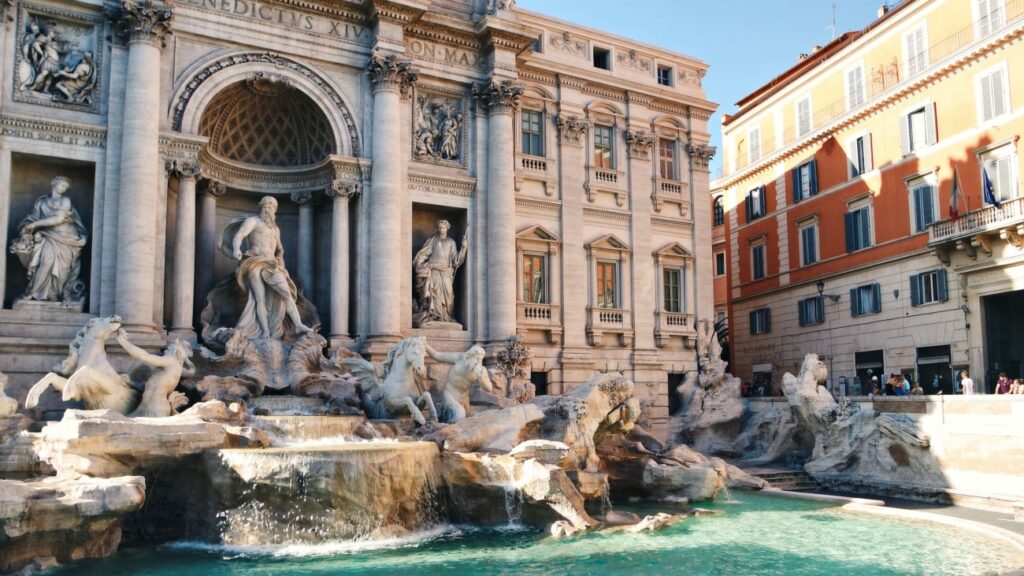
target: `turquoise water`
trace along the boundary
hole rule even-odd
[[[269,550],[230,550],[198,544],[182,543],[152,548],[125,550],[106,560],[81,562],[63,567],[54,574],[94,575],[135,574],[184,576],[349,574],[372,575],[535,575],[634,574],[843,576],[996,574],[1024,566],[1024,557],[998,542],[939,525],[887,519],[841,511],[833,507],[754,494],[740,494],[738,503],[711,505],[722,514],[687,519],[660,532],[641,534],[593,534],[555,542],[539,531],[445,527],[416,538],[384,543],[343,543]],[[624,506],[640,513],[651,513],[662,508]]]

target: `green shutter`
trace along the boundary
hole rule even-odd
[[[922,298],[921,275],[912,275],[910,278],[911,300],[911,306],[920,306]]]
[[[860,302],[858,296],[858,288],[850,289],[851,311],[851,315],[854,317],[860,316],[863,313],[860,306]]]
[[[948,286],[947,271],[943,268],[939,268],[937,272],[938,296],[938,300],[944,302],[948,300]]]
[[[880,283],[876,283],[871,286],[872,291],[873,303],[874,306],[872,312],[875,313],[880,313],[882,308],[881,304]]]
[[[818,193],[818,180],[816,160],[812,159],[809,163],[809,170],[808,168],[810,185],[809,188],[809,195],[813,196]]]
[[[800,170],[799,166],[792,170],[792,174],[793,188],[791,196],[792,200],[794,204],[800,201],[801,179]]]

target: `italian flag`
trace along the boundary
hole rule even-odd
[[[949,212],[949,217],[955,222],[959,219],[959,206],[961,195],[960,187],[957,169],[954,166],[954,171],[952,183],[952,192],[950,197]]]

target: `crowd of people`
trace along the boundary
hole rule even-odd
[[[912,396],[926,394],[919,382],[913,382],[904,374],[890,374],[884,386],[881,385],[878,376],[872,376],[870,396]],[[1024,394],[1024,379],[1016,378],[1011,380],[1006,373],[1000,373],[993,391],[994,394]],[[981,392],[967,370],[962,370],[959,375],[960,376],[958,393],[964,395],[973,395]]]

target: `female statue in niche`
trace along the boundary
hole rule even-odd
[[[454,322],[451,315],[454,301],[453,281],[455,272],[465,262],[469,239],[468,229],[464,236],[461,248],[456,247],[456,241],[446,236],[451,226],[447,220],[441,219],[437,225],[437,233],[429,238],[415,256],[413,264],[419,301],[414,314],[414,323],[421,327],[430,322]]]
[[[11,253],[16,254],[28,272],[28,286],[23,300],[50,301],[62,301],[67,304],[82,300],[84,286],[79,279],[81,264],[81,251],[87,241],[86,229],[77,211],[65,194],[70,186],[69,178],[58,176],[52,179],[50,194],[39,198],[35,203],[31,212],[18,225],[20,237],[10,248]]]

